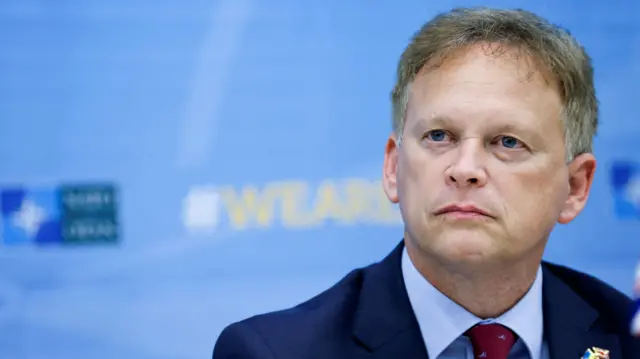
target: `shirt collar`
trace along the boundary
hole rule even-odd
[[[405,285],[409,299],[420,328],[429,358],[435,359],[455,340],[470,328],[480,322],[494,322],[504,325],[516,333],[526,346],[530,354],[531,359],[541,359],[541,355],[543,336],[542,289],[542,271],[539,267],[534,283],[528,292],[515,306],[498,318],[490,320],[482,320],[454,302],[435,288],[418,272],[404,248],[402,255],[402,271]]]

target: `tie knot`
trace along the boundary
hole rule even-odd
[[[482,359],[507,359],[508,354],[516,340],[516,335],[509,329],[499,324],[480,324],[469,329],[466,333],[472,343],[475,358]]]

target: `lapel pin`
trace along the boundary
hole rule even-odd
[[[587,350],[581,359],[609,359],[609,352],[610,351],[595,347],[594,347],[587,349]]]

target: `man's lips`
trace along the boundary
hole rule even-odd
[[[485,217],[494,218],[489,212],[483,209],[473,205],[467,205],[451,204],[453,205],[448,205],[441,208],[436,211],[434,215],[452,215],[458,217],[481,217],[479,216]]]

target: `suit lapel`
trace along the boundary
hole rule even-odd
[[[413,313],[404,284],[401,268],[401,258],[403,246],[401,242],[382,262],[373,265],[365,270],[358,306],[356,310],[353,334],[357,343],[366,350],[368,358],[384,358],[423,359],[427,358],[427,353],[416,318]]]
[[[599,313],[559,278],[553,273],[551,268],[543,264],[543,303],[545,336],[548,346],[550,359],[580,359],[587,349],[595,346],[610,351],[610,359],[622,359],[618,340],[616,336],[607,332],[597,324]]]

